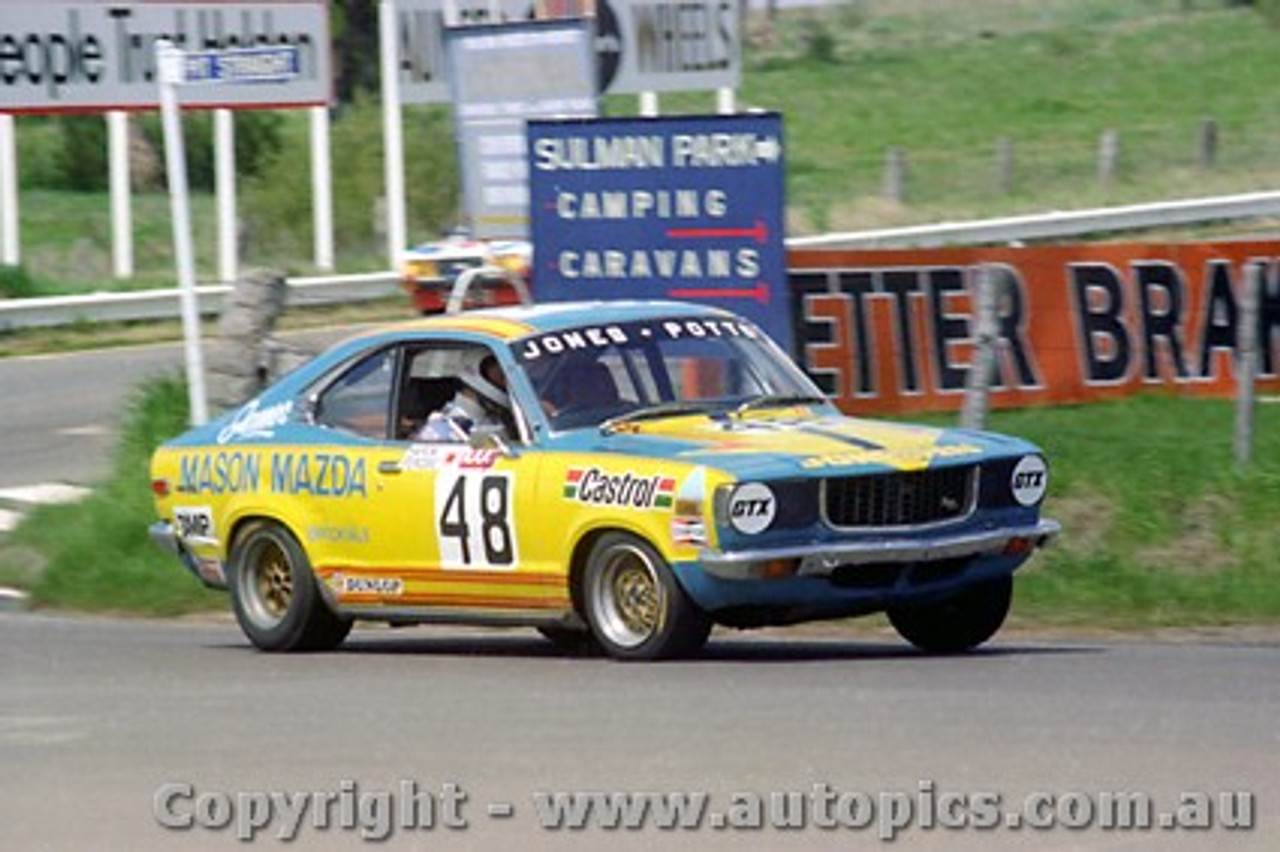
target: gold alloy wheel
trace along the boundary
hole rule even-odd
[[[285,618],[293,601],[293,587],[292,566],[288,555],[280,543],[272,538],[264,538],[257,541],[246,555],[241,584],[246,609],[251,618],[261,626],[268,627],[278,624]]]
[[[594,607],[599,616],[600,627],[609,640],[620,646],[629,648],[639,646],[656,634],[662,627],[665,590],[660,583],[655,566],[645,552],[629,544],[620,544],[608,551],[592,590]]]

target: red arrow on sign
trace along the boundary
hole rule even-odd
[[[669,290],[667,295],[674,298],[699,299],[714,298],[753,298],[761,304],[769,304],[770,290],[766,282],[760,280],[755,287],[749,288],[681,288]]]
[[[750,237],[755,239],[757,243],[764,244],[768,236],[768,228],[764,220],[757,219],[754,226],[749,228],[676,228],[668,229],[666,233],[669,238],[680,239],[743,237]]]

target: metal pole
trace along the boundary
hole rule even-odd
[[[388,251],[390,267],[399,268],[406,245],[404,166],[402,113],[399,81],[399,67],[395,3],[390,0],[382,0],[379,7],[380,41],[384,131],[384,155]]]
[[[109,190],[112,222],[113,272],[117,279],[130,279],[134,273],[128,139],[129,135],[129,122],[128,113],[118,110],[107,112],[109,176]]]
[[[18,189],[18,177],[16,155],[16,133],[14,116],[10,114],[0,114],[0,262],[7,266],[17,266],[20,262]]]
[[[214,139],[218,245],[218,267],[219,281],[229,283],[238,279],[239,265],[235,163],[234,118],[230,109],[216,109],[214,113]]]
[[[180,291],[184,345],[191,425],[202,425],[208,418],[200,333],[200,316],[195,284],[194,258],[190,218],[185,153],[176,87],[184,79],[183,52],[164,39],[155,42],[155,54],[171,208],[175,261]]]
[[[1234,454],[1236,465],[1242,469],[1250,464],[1252,455],[1255,388],[1258,354],[1258,317],[1261,287],[1264,267],[1261,262],[1254,261],[1247,265],[1239,304],[1237,334],[1237,361],[1236,365],[1237,385],[1236,410],[1234,437]]]
[[[995,358],[995,349],[997,333],[996,310],[996,290],[995,281],[988,266],[984,264],[977,267],[976,292],[976,310],[973,348],[969,369],[966,376],[966,385],[961,417],[961,426],[970,429],[983,429],[986,425],[989,408],[989,395],[990,381]]]
[[[317,106],[310,109],[310,130],[312,158],[313,223],[314,263],[319,271],[332,271],[334,267],[334,243],[330,124],[327,106]]]
[[[736,113],[736,92],[734,88],[730,87],[722,87],[717,89],[716,104],[716,114],[727,115]]]

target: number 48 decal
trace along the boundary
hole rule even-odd
[[[516,540],[512,517],[512,477],[510,473],[487,472],[483,473],[440,473],[435,483],[436,528],[443,567],[461,569],[514,568],[517,556]]]

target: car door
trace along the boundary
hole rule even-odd
[[[492,351],[464,341],[444,339],[403,344],[388,355],[394,364],[386,405],[385,437],[367,444],[369,487],[365,505],[350,504],[337,527],[359,530],[352,539],[336,542],[334,566],[326,581],[345,603],[434,610],[527,613],[568,606],[564,585],[522,570],[526,539],[534,528],[528,507],[536,490],[537,458],[514,434],[505,439],[509,452],[495,447],[477,448],[464,441],[422,436],[421,422],[457,392],[456,377],[466,359],[475,360]],[[334,407],[320,398],[319,412]],[[376,393],[358,393],[365,401],[376,398]]]

